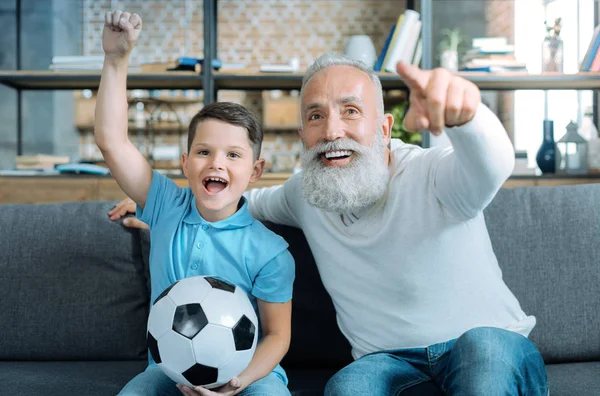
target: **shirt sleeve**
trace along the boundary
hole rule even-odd
[[[260,221],[268,221],[274,223],[295,227],[299,227],[298,221],[294,212],[294,208],[298,206],[298,200],[301,199],[300,184],[300,174],[296,174],[282,185],[277,186],[253,189],[245,192],[244,195],[248,200],[249,209],[253,217]]]
[[[261,268],[256,277],[252,289],[252,294],[257,298],[267,302],[278,303],[286,302],[292,299],[293,284],[295,277],[295,263],[292,255],[286,248],[269,261]]]
[[[440,155],[434,165],[434,190],[439,201],[455,216],[462,219],[470,219],[478,215],[491,201],[511,173],[514,167],[514,149],[503,126],[496,116],[484,104],[480,104],[474,118],[468,123],[460,127],[452,128],[445,130],[452,145],[451,149],[439,151]]]
[[[178,202],[184,199],[184,189],[180,187],[172,180],[168,177],[153,169],[151,185],[144,208],[136,205],[136,217],[147,224],[151,227],[155,224],[162,214],[166,212],[165,208],[171,207],[178,204]]]

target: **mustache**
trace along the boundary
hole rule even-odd
[[[359,143],[352,139],[348,138],[340,138],[333,141],[320,141],[316,145],[309,149],[305,149],[304,158],[312,160],[317,159],[322,154],[328,151],[350,150],[354,152],[359,155],[364,153],[366,148]]]

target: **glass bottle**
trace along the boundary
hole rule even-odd
[[[536,162],[542,173],[555,173],[556,165],[556,145],[554,139],[554,126],[552,120],[544,120],[543,125],[543,140],[536,156]]]

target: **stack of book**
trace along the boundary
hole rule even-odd
[[[514,46],[508,44],[506,37],[491,37],[489,38],[477,38],[473,39],[472,48],[463,56],[462,65],[459,71],[474,72],[527,72],[526,64],[517,61],[514,52]]]
[[[400,61],[410,64],[419,65],[422,57],[421,30],[422,23],[419,13],[413,10],[405,10],[398,18],[396,23],[392,27],[388,35],[374,67],[374,71],[381,71],[396,72],[396,64]]]
[[[69,156],[58,156],[52,155],[38,154],[36,155],[21,155],[16,157],[16,170],[43,170],[54,169],[55,166],[69,163]]]

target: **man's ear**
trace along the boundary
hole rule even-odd
[[[304,140],[304,132],[302,126],[301,126],[299,127],[298,128],[298,133],[300,137],[302,140],[303,142]]]
[[[256,160],[254,164],[253,172],[249,182],[254,183],[259,180],[262,174],[264,168],[265,162],[264,158],[259,158],[261,159]]]
[[[383,117],[383,121],[381,127],[381,128],[383,132],[383,136],[384,142],[388,145],[390,141],[391,137],[392,128],[394,123],[394,118],[392,114],[386,113]]]
[[[188,154],[186,153],[182,153],[182,169],[184,174],[186,178],[188,177],[187,164]]]

